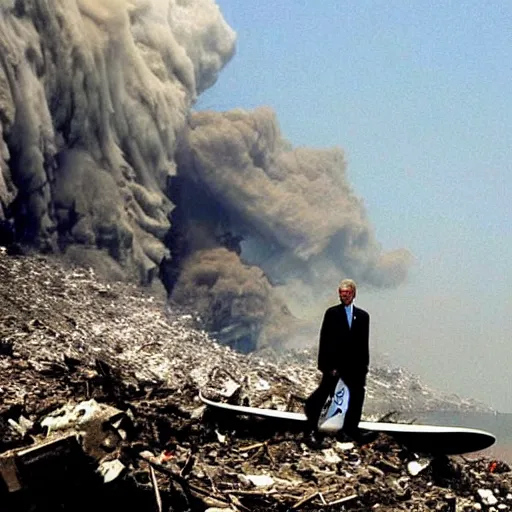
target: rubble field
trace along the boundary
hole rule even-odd
[[[208,397],[240,404],[299,411],[318,380],[313,354],[308,351],[241,355],[209,338],[194,315],[170,306],[131,284],[99,281],[90,269],[70,268],[47,256],[11,256],[0,248],[0,512],[136,510],[142,512],[196,511],[325,510],[499,511],[512,509],[512,474],[507,463],[479,456],[437,457],[412,452],[383,434],[363,447],[342,438],[311,439],[295,425],[222,413],[206,408],[198,398],[200,388]],[[365,416],[377,419],[393,412],[406,413],[421,410],[477,410],[483,406],[477,402],[433,391],[403,370],[374,366],[369,379]]]

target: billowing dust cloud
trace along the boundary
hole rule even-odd
[[[338,275],[351,275],[362,282],[376,286],[397,286],[406,276],[411,257],[405,249],[384,254],[375,238],[361,200],[355,196],[346,179],[344,155],[340,149],[321,150],[305,148],[292,148],[281,136],[273,110],[261,108],[253,112],[239,110],[224,113],[200,112],[191,116],[180,156],[180,171],[211,195],[222,206],[231,229],[241,234],[247,243],[242,245],[242,256],[261,266],[271,276],[279,280],[289,275],[309,275],[315,267],[334,266]]]
[[[272,287],[261,269],[255,266],[244,265],[235,252],[222,247],[196,251],[184,263],[183,268],[173,294],[173,298],[183,305],[199,309],[203,314],[203,319],[211,332],[224,342],[235,348],[245,352],[269,345],[275,346],[280,344],[294,322],[289,312],[273,292]]]
[[[405,249],[384,254],[376,240],[361,200],[356,197],[346,179],[344,155],[340,149],[320,150],[291,147],[280,133],[274,113],[266,107],[254,111],[190,112],[199,94],[214,84],[222,67],[234,56],[236,36],[212,0],[56,0],[2,1],[0,5],[0,243],[14,242],[57,253],[116,278],[130,278],[149,285],[161,279],[172,301],[195,309],[221,340],[243,350],[282,343],[300,323],[279,290],[287,286],[308,286],[317,291],[348,275],[365,284],[378,287],[399,285],[406,277],[411,257]]]
[[[14,219],[17,239],[53,251],[57,247],[77,253],[83,258],[92,250],[103,249],[126,271],[145,281],[151,278],[166,252],[162,239],[170,226],[168,216],[173,206],[165,194],[167,179],[176,174],[175,153],[177,137],[183,129],[190,108],[200,92],[214,83],[220,70],[234,53],[235,33],[226,23],[213,0],[108,0],[57,0],[53,1],[33,0],[24,2],[2,1],[0,13],[0,151],[1,158],[0,217]]]

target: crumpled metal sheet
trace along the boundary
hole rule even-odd
[[[67,432],[74,431],[80,436],[85,453],[99,460],[115,451],[126,437],[126,430],[131,422],[126,413],[112,406],[91,399],[77,404],[67,404],[44,417],[39,424],[46,429],[48,436],[54,432]]]

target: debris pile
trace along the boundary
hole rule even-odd
[[[230,416],[206,408],[198,398],[199,388],[210,398],[248,405],[299,411],[318,379],[310,353],[241,355],[211,340],[193,315],[167,307],[141,290],[122,283],[101,283],[90,270],[66,269],[48,258],[11,257],[0,251],[0,500],[2,512],[119,510],[162,511],[224,509],[236,511],[255,510],[512,510],[512,475],[507,463],[481,458],[435,458],[413,453],[385,435],[362,447],[343,439],[327,438],[313,441],[297,427],[262,419]],[[392,370],[376,369],[369,384],[371,395],[365,414],[390,412],[387,403],[379,412],[377,391],[396,377]],[[424,403],[442,404],[442,396],[421,387]]]

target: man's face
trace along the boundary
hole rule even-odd
[[[355,293],[353,289],[349,287],[345,287],[341,288],[341,286],[338,291],[339,291],[339,297],[341,302],[346,306],[350,305],[355,297]]]

